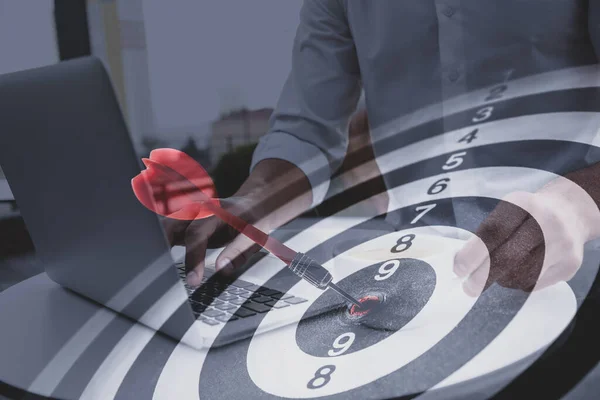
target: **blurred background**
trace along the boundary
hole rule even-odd
[[[253,150],[259,137],[266,132],[269,118],[291,65],[291,46],[297,25],[301,1],[262,0],[244,1],[227,0],[211,1],[182,0],[0,0],[0,74],[38,67],[81,56],[94,55],[102,60],[110,74],[137,152],[144,157],[154,148],[169,147],[182,150],[193,157],[212,173],[220,196],[225,197],[233,193],[247,176]],[[0,169],[0,291],[43,270],[35,261],[32,245],[9,187]]]

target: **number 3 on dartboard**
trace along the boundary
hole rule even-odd
[[[492,115],[494,108],[493,106],[488,106],[478,110],[476,113],[476,116],[472,118],[472,122],[476,123],[485,121],[485,120],[489,119]]]
[[[307,383],[307,388],[312,389],[318,389],[328,384],[331,379],[331,374],[335,371],[336,367],[333,365],[326,365],[319,368],[316,372],[313,378]]]
[[[411,247],[416,236],[415,234],[408,234],[403,236],[398,240],[396,244],[391,250],[392,253],[398,253],[403,252],[407,250]]]

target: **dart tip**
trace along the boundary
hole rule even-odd
[[[361,302],[360,302],[353,297],[342,289],[332,282],[329,285],[329,287],[339,294],[351,303],[355,305],[356,307],[361,308],[362,306]]]

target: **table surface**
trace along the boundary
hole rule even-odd
[[[157,389],[163,367],[175,348],[177,343],[161,335],[156,335],[151,330],[64,289],[52,281],[44,274],[40,274],[8,289],[0,294],[0,353],[2,357],[0,364],[0,393],[14,397],[29,393],[55,398],[70,399],[80,398],[85,399],[108,398],[129,399],[164,398],[164,389]],[[600,365],[596,365],[564,398],[571,399],[584,399],[600,390]],[[442,398],[480,398],[483,389],[480,383],[461,392],[448,393]],[[143,356],[144,360],[133,375],[130,370],[131,361]],[[171,394],[176,395],[179,387],[191,384],[197,388],[197,376],[194,382],[177,382]],[[115,354],[114,350],[127,335],[131,344]]]
[[[0,201],[10,201],[14,200],[14,198],[9,186],[7,180],[0,178]]]

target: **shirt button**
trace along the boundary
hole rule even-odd
[[[454,16],[455,10],[453,7],[449,6],[448,6],[442,10],[442,13],[448,17],[452,17],[453,14]]]
[[[452,70],[452,71],[448,73],[448,79],[452,82],[453,82],[457,81],[460,75],[459,75],[458,71],[454,70]]]

